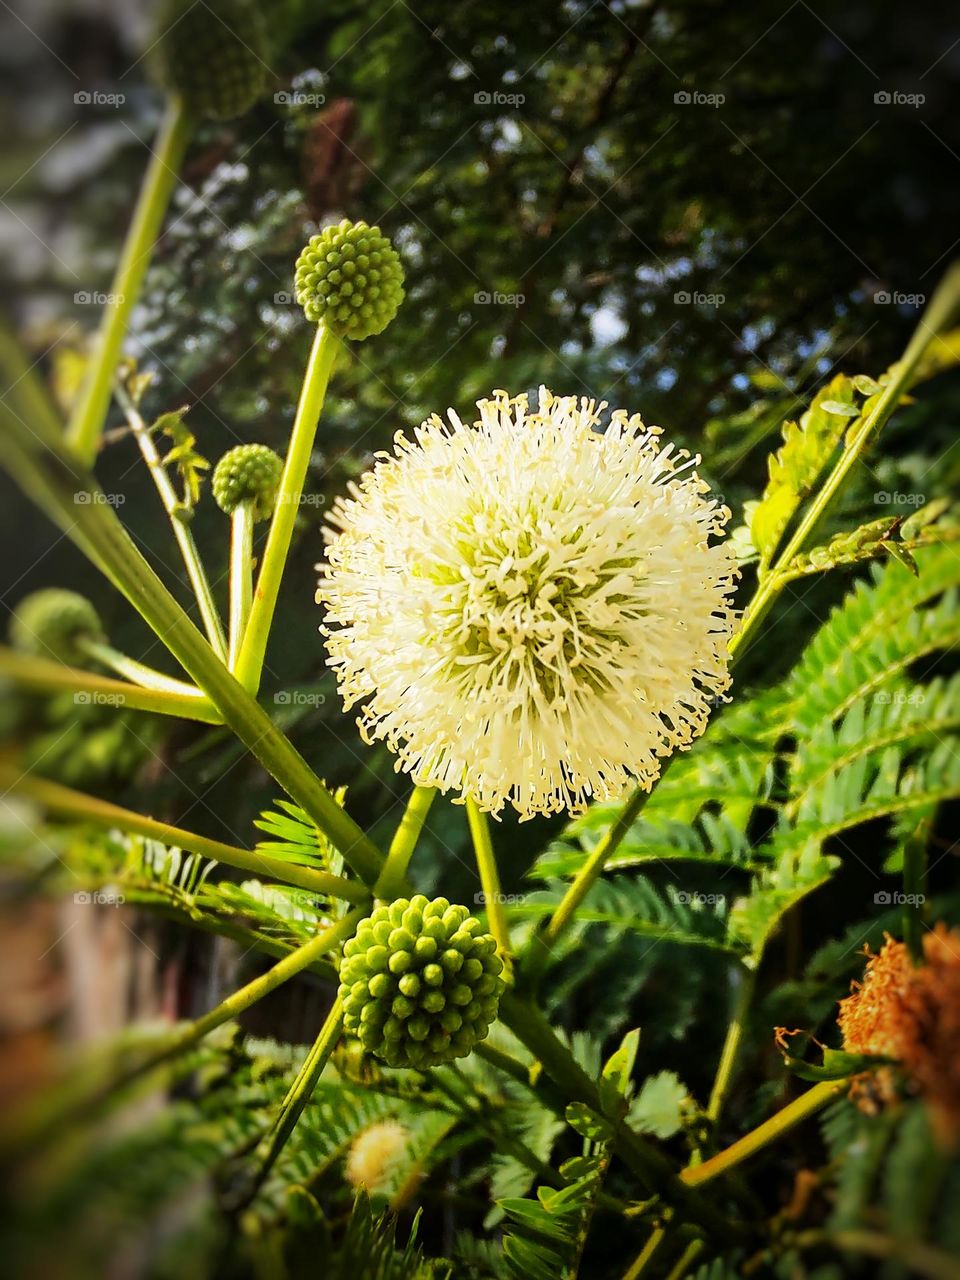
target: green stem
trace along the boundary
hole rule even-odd
[[[849,1078],[820,1082],[735,1143],[699,1165],[690,1166],[682,1171],[680,1177],[687,1186],[697,1186],[727,1172],[819,1110],[849,1086]]]
[[[338,995],[323,1024],[317,1038],[282,1103],[272,1130],[258,1150],[259,1165],[251,1186],[244,1193],[244,1203],[249,1203],[268,1176],[311,1098],[321,1075],[341,1035],[344,1017],[343,1002]]]
[[[254,851],[248,851],[191,832],[49,781],[25,775],[18,775],[0,765],[0,786],[15,791],[37,803],[50,814],[60,818],[93,824],[105,828],[116,828],[186,850],[258,876],[299,887],[322,896],[339,898],[354,903],[366,903],[370,892],[358,882]]]
[[[799,1250],[814,1249],[824,1246],[836,1250],[861,1254],[875,1259],[899,1264],[925,1280],[960,1280],[960,1261],[946,1252],[913,1237],[901,1238],[869,1230],[853,1229],[834,1231],[813,1229],[799,1233],[789,1238],[789,1244]]]
[[[512,948],[495,853],[493,847],[487,814],[481,811],[475,802],[468,796],[466,803],[468,822],[484,897],[490,930],[497,942],[499,952],[505,967],[505,978],[509,981],[512,975]]]
[[[279,489],[251,609],[236,668],[237,678],[243,686],[255,693],[259,687],[265,653],[282,577],[294,529],[318,424],[331,372],[339,346],[338,338],[321,324],[316,331],[304,378]]]
[[[134,435],[167,514],[189,578],[211,646],[222,661],[226,661],[227,645],[219,612],[197,547],[190,528],[183,518],[184,509],[157,448],[153,435],[133,402],[122,386],[116,386],[116,395]]]
[[[642,1249],[624,1275],[622,1280],[637,1280],[646,1270],[661,1247],[666,1236],[666,1229],[662,1226],[657,1226],[652,1231]]]
[[[692,1266],[696,1259],[702,1252],[705,1247],[704,1242],[698,1238],[688,1244],[684,1252],[667,1275],[666,1280],[683,1280],[690,1275]]]
[[[89,657],[141,687],[191,698],[203,698],[201,692],[194,686],[160,672],[122,653],[106,643],[89,638],[78,637],[76,643]]]
[[[266,972],[234,993],[202,1017],[178,1030],[161,1045],[92,1090],[65,1096],[57,1107],[44,1106],[40,1112],[25,1110],[20,1113],[16,1124],[7,1126],[0,1140],[0,1149],[6,1154],[31,1148],[57,1133],[65,1123],[85,1115],[137,1079],[194,1046],[210,1032],[238,1016],[349,937],[364,914],[363,908],[355,908],[342,919],[280,961]]]
[[[414,786],[388,851],[387,857],[374,890],[374,896],[389,902],[403,892],[407,871],[431,806],[436,796],[435,788]]]
[[[6,424],[5,445],[0,460],[25,490],[53,518],[134,607],[221,713],[224,721],[328,838],[362,879],[372,886],[379,873],[383,856],[338,803],[270,717],[236,681],[146,561],[109,505],[92,497],[98,491],[95,480],[69,457],[62,457],[0,404],[0,419]],[[74,496],[79,492],[91,494],[91,501],[77,504]]]
[[[730,1086],[744,1032],[746,1020],[756,984],[756,968],[750,969],[740,965],[740,987],[733,1016],[729,1023],[707,1109],[707,1116],[714,1124],[718,1121]]]
[[[844,443],[843,452],[769,573],[761,582],[744,616],[742,627],[730,644],[731,655],[743,649],[747,638],[766,616],[784,585],[781,576],[813,540],[831,504],[854,466],[879,434],[909,388],[914,374],[931,342],[947,327],[960,302],[960,265],[950,269],[938,288],[899,362],[891,370],[889,379],[869,413],[854,427],[851,435]]]
[[[68,442],[84,464],[90,465],[95,458],[111,395],[111,389],[130,315],[139,294],[166,211],[177,181],[177,176],[192,130],[192,122],[180,100],[172,99],[169,103],[143,182],[133,217],[111,287],[111,299],[101,321],[96,353],[67,430]]]
[[[544,942],[548,948],[555,943],[572,921],[576,911],[601,873],[604,866],[616,850],[644,807],[649,793],[638,789],[633,794],[590,854],[572,882],[543,933]]]
[[[73,692],[78,704],[93,702],[174,716],[210,724],[222,724],[222,716],[205,695],[198,690],[190,695],[145,688],[77,668],[68,667],[48,659],[20,654],[0,645],[0,676],[29,690],[45,694]]]
[[[252,576],[254,509],[254,502],[241,502],[235,509],[231,518],[229,649],[228,661],[231,671],[236,672],[241,643],[250,613],[252,598]]]

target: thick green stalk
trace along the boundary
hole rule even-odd
[[[160,692],[165,692],[189,698],[203,698],[201,692],[194,686],[158,671],[124,654],[106,643],[85,637],[78,637],[76,643],[90,658],[141,687]]]
[[[2,460],[24,489],[69,535],[131,603],[219,711],[233,732],[318,826],[366,883],[374,884],[383,861],[378,850],[350,818],[271,719],[225,667],[138,550],[111,507],[92,498],[97,489],[95,480],[69,457],[61,457],[0,404],[0,419],[8,426]],[[90,495],[92,500],[78,504],[73,498],[80,491]]]
[[[67,439],[78,457],[88,466],[94,460],[110,401],[112,386],[131,312],[138,297],[169,202],[177,182],[177,174],[192,132],[192,122],[179,99],[170,99],[143,182],[133,217],[111,287],[110,298],[105,310],[91,367],[67,430]]]
[[[304,378],[272,520],[257,581],[251,610],[236,667],[237,677],[242,685],[253,693],[259,686],[267,643],[313,447],[329,379],[340,343],[329,329],[320,324],[316,331]]]
[[[231,518],[229,645],[228,663],[232,672],[236,672],[239,654],[252,603],[252,576],[254,509],[252,502],[241,502],[234,511]]]
[[[197,547],[190,528],[183,518],[183,506],[164,465],[151,432],[131,399],[122,387],[117,385],[116,394],[148,468],[168,517],[201,614],[208,640],[220,660],[226,660],[227,644],[219,612]]]
[[[435,788],[414,786],[388,851],[387,857],[374,890],[374,896],[390,902],[404,891],[407,871],[429,811],[436,795]]]
[[[325,897],[333,897],[356,903],[366,903],[370,893],[361,883],[254,851],[248,851],[191,832],[49,781],[17,773],[0,765],[0,786],[14,791],[36,802],[51,815],[108,828],[116,828],[192,852],[243,871],[301,888]]]
[[[77,668],[68,667],[52,660],[20,654],[0,645],[0,676],[26,689],[45,694],[74,692],[78,704],[95,703],[164,714],[211,724],[222,724],[222,716],[205,695],[198,690],[190,695],[163,690],[149,689]]]
[[[310,1100],[322,1073],[341,1035],[344,1017],[343,1002],[338,995],[323,1024],[317,1038],[282,1103],[273,1127],[258,1149],[259,1164],[251,1186],[246,1191],[244,1198],[248,1203],[266,1179]]]
[[[63,1124],[86,1114],[132,1082],[192,1047],[212,1031],[241,1014],[350,936],[363,915],[363,908],[355,908],[342,919],[283,959],[266,972],[234,993],[202,1017],[175,1032],[157,1048],[147,1053],[104,1083],[99,1081],[95,1088],[62,1095],[56,1108],[42,1103],[36,1111],[25,1109],[0,1137],[0,1150],[5,1154],[24,1151],[55,1135]]]
[[[814,1114],[849,1086],[849,1078],[820,1082],[753,1130],[724,1150],[700,1164],[684,1169],[679,1176],[687,1186],[698,1186],[727,1172],[789,1131],[805,1119]]]
[[[487,816],[469,796],[466,802],[468,821],[484,898],[490,930],[497,943],[499,952],[505,967],[505,977],[510,981],[512,974],[512,948],[496,859]]]

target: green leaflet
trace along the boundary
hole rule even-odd
[[[682,1111],[688,1097],[688,1090],[673,1071],[662,1071],[645,1079],[638,1094],[632,1101],[628,1115],[630,1126],[638,1132],[651,1134],[662,1139],[670,1138],[682,1128]]]
[[[580,1256],[608,1159],[605,1149],[601,1147],[600,1153],[577,1162],[577,1171],[587,1170],[568,1185],[560,1189],[540,1186],[535,1199],[513,1199],[500,1202],[510,1226],[503,1239],[503,1252],[506,1268],[503,1274],[516,1280],[574,1280],[578,1273]]]
[[[751,540],[759,555],[759,572],[763,575],[769,568],[784,531],[803,500],[811,491],[853,421],[861,415],[866,405],[852,380],[840,373],[817,394],[798,422],[786,421],[783,427],[783,446],[769,458],[769,479],[762,498],[753,510],[750,523]]]
[[[275,802],[280,812],[265,810],[254,823],[257,828],[277,838],[259,842],[256,847],[264,853],[277,858],[337,874],[344,874],[343,860],[331,843],[309,818],[300,806],[286,799],[280,799]],[[346,788],[339,788],[332,795],[341,808],[345,800]]]
[[[867,523],[852,532],[839,533],[827,543],[795,559],[783,575],[784,582],[842,567],[848,567],[885,556],[895,559],[909,571],[916,574],[918,570],[914,553],[936,542],[956,541],[960,536],[960,529],[951,510],[948,516],[949,501],[943,498],[922,508],[908,519],[890,515]]]
[[[960,626],[956,602],[956,589],[960,584],[960,560],[952,546],[939,544],[917,552],[918,575],[914,577],[897,564],[872,567],[870,580],[859,582],[817,633],[782,688],[788,703],[783,720],[800,738],[812,734],[820,722],[838,718],[862,695],[875,691],[923,655],[948,648],[957,642]]]

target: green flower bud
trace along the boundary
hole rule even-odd
[[[12,617],[9,632],[12,645],[22,653],[56,659],[68,665],[82,665],[88,660],[78,641],[87,638],[103,641],[106,637],[96,609],[86,598],[74,592],[58,588],[49,588],[34,593],[21,600]]]
[[[365,1050],[393,1067],[422,1068],[465,1056],[486,1034],[495,1019],[505,985],[495,941],[469,913],[467,907],[420,895],[379,907],[359,924],[356,934],[345,944],[340,975],[346,1033],[358,1036]],[[457,949],[450,947],[452,938],[458,938]],[[389,952],[384,964],[383,947]]]
[[[283,468],[283,460],[270,448],[257,444],[246,444],[235,447],[221,458],[214,471],[212,481],[212,492],[217,503],[226,514],[231,515],[242,502],[253,501],[254,520],[261,521],[269,518],[273,509]]]
[[[303,307],[308,320],[314,323],[323,323],[342,338],[361,340],[382,332],[394,317],[404,296],[402,264],[390,241],[375,227],[343,220],[338,226],[331,226],[312,238],[296,262],[295,287],[297,300]]]
[[[157,77],[167,91],[182,96],[189,111],[199,117],[226,120],[241,115],[264,93],[270,77],[268,34],[261,7],[253,0],[164,0],[159,11],[153,55]]]

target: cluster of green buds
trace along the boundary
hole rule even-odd
[[[500,997],[505,986],[495,940],[464,906],[418,895],[379,907],[359,925],[355,936],[345,944],[340,975],[346,1032],[356,1035],[365,1049],[393,1067],[418,1068],[441,1064],[466,1055],[486,1036],[491,1023],[496,1019]]]
[[[375,226],[344,220],[312,237],[297,259],[295,278],[296,297],[310,322],[324,324],[340,338],[362,340],[382,332],[394,317],[404,297],[402,264],[390,241]]]
[[[20,601],[10,621],[10,637],[13,647],[23,653],[57,660],[67,665],[82,666],[87,656],[84,641],[101,642],[104,638],[104,630],[94,606],[83,595],[61,588],[48,588],[33,593]]]
[[[165,0],[160,9],[153,55],[157,77],[167,91],[181,97],[189,111],[198,117],[227,120],[241,115],[264,93],[270,76],[268,32],[261,7],[252,0]]]
[[[259,444],[243,444],[228,451],[218,462],[212,477],[212,492],[216,502],[225,513],[232,516],[241,504],[250,503],[254,520],[258,522],[269,518],[273,510],[283,468],[283,460],[269,447]]]

